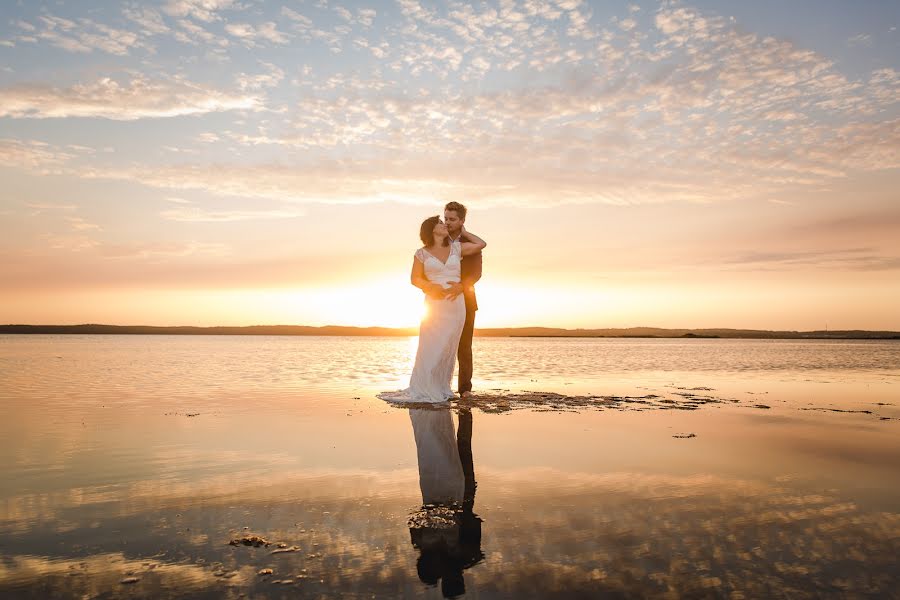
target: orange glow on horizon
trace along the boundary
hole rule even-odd
[[[541,285],[532,277],[524,281],[487,275],[477,286],[479,307],[476,328],[552,327],[574,329],[645,327],[774,329],[791,330],[837,329],[892,329],[878,325],[876,320],[894,312],[891,294],[876,294],[885,287],[879,283],[829,289],[828,297],[844,306],[866,306],[873,322],[843,318],[821,301],[822,287],[801,282],[762,286],[753,281],[735,282],[726,287],[710,283],[683,284],[606,282],[590,287],[564,283]],[[307,288],[183,289],[97,289],[39,293],[32,291],[4,295],[0,304],[0,322],[9,323],[57,325],[95,323],[119,325],[202,326],[290,325],[416,328],[426,311],[422,293],[410,284],[406,273],[381,273],[369,279]],[[778,305],[778,319],[759,308]],[[891,289],[900,294],[900,282]],[[738,323],[732,315],[743,315]]]

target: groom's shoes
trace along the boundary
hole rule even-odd
[[[460,398],[463,399],[470,399],[472,396],[472,392],[470,391],[460,392]]]

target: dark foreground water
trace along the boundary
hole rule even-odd
[[[377,338],[97,336],[0,336],[0,598],[456,597],[487,598],[649,597],[654,598],[900,598],[900,343],[795,341],[476,339],[476,401],[447,410],[397,408],[375,399],[375,393],[405,386],[416,340]],[[256,535],[269,545],[249,546]]]

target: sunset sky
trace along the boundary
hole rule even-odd
[[[468,227],[487,240],[477,326],[627,327],[632,326],[798,329],[900,329],[900,3],[893,1],[609,2],[514,0],[478,3],[220,0],[105,2],[6,0],[0,24],[0,323],[198,325],[305,324],[412,326],[421,314],[421,294],[407,282],[420,222],[453,199],[469,206]]]

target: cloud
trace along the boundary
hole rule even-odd
[[[896,207],[893,211],[886,211],[874,213],[864,213],[848,214],[821,219],[799,225],[790,233],[795,236],[799,233],[813,233],[829,238],[843,234],[851,234],[855,236],[870,234],[875,231],[879,231],[883,233],[900,230],[900,207]]]
[[[628,106],[635,90],[625,86],[604,94],[590,89],[548,88],[542,90],[416,100],[384,95],[380,100],[307,100],[300,104],[293,126],[277,137],[263,130],[258,135],[223,132],[228,138],[249,145],[271,144],[304,149],[306,155],[335,154],[340,159],[296,164],[199,164],[142,168],[81,171],[83,176],[132,180],[159,188],[207,190],[215,194],[306,202],[377,202],[387,200],[419,203],[459,195],[493,205],[588,203],[627,204],[767,199],[801,187],[815,186],[853,172],[895,168],[900,164],[900,120],[879,124],[852,123],[839,128],[787,122],[785,138],[721,131],[702,123],[682,125],[677,138],[665,132],[677,127],[672,122],[617,108]],[[530,127],[521,131],[514,125],[526,123]],[[347,89],[349,82],[343,80],[338,89]]]
[[[237,78],[237,82],[241,91],[252,90],[259,90],[265,88],[277,87],[284,78],[285,74],[283,70],[272,63],[260,61],[260,63],[266,70],[266,72],[254,75],[249,75],[242,72]]]
[[[48,211],[56,212],[57,211],[65,211],[67,212],[77,210],[76,206],[72,204],[62,204],[46,202],[28,202],[24,205],[34,210],[28,216],[36,216]]]
[[[279,30],[274,22],[265,22],[255,26],[245,23],[239,23],[229,24],[225,26],[225,30],[231,35],[240,39],[249,47],[253,47],[257,46],[259,40],[264,40],[278,44],[286,44],[289,40],[288,36]]]
[[[88,84],[79,84],[66,88],[57,88],[42,84],[20,84],[0,89],[0,116],[18,118],[44,118],[93,117],[117,120],[127,120],[181,116],[222,111],[259,108],[262,101],[258,96],[220,91],[198,84],[191,83],[182,79],[150,80],[142,76],[135,76],[128,81],[120,82],[111,78],[104,78]]]
[[[220,49],[229,46],[230,42],[226,38],[215,35],[201,26],[188,19],[179,19],[177,22],[181,30],[175,32],[174,37],[176,40],[189,45],[198,45],[202,42],[209,45],[218,46]]]
[[[352,13],[347,9],[341,6],[336,6],[332,9],[338,14],[338,16],[348,22],[353,22],[354,19]]]
[[[312,29],[313,23],[311,19],[287,7],[282,7],[281,14],[294,22],[294,28]]]
[[[80,232],[71,233],[43,233],[38,236],[40,247],[45,250],[72,252],[85,252],[94,249],[100,245],[100,242],[93,238]]]
[[[30,170],[43,171],[53,167],[57,167],[71,160],[75,155],[69,151],[64,151],[45,143],[37,141],[23,141],[12,139],[0,139],[0,166],[18,168]]]
[[[845,249],[790,251],[752,251],[729,257],[722,257],[719,268],[732,266],[745,270],[766,271],[808,269],[831,271],[847,271],[852,272],[900,270],[900,256],[886,255],[874,248],[843,248]]]
[[[172,190],[200,190],[224,196],[306,202],[338,202],[353,203],[364,201],[378,191],[371,175],[353,174],[354,167],[333,164],[316,167],[303,167],[270,165],[250,166],[229,164],[220,166],[212,165],[186,165],[167,167],[146,167],[86,170],[80,175],[90,178],[132,180],[154,187]],[[166,211],[167,218],[176,218],[180,220],[224,220],[218,216],[226,216],[232,213],[216,211],[200,211],[191,208]],[[290,216],[298,216],[297,212],[291,211]],[[233,214],[246,214],[245,210]]]
[[[357,12],[357,20],[362,26],[366,27],[370,27],[373,23],[377,13],[375,9],[359,9]]]
[[[630,31],[637,26],[637,22],[631,18],[621,20],[618,24],[619,28],[625,31]]]
[[[222,138],[216,133],[210,132],[205,132],[198,135],[196,139],[201,142],[206,143],[213,143],[218,141]]]
[[[873,40],[871,34],[859,34],[848,38],[846,43],[850,47],[860,46],[869,47],[873,46]]]
[[[782,39],[748,33],[724,17],[687,6],[666,4],[653,13],[631,8],[599,25],[583,3],[573,0],[443,6],[400,0],[401,22],[368,36],[355,27],[375,18],[375,12],[331,6],[280,7],[277,22],[223,24],[229,36],[249,45],[271,43],[302,42],[355,53],[362,67],[354,70],[331,64],[293,66],[271,57],[258,74],[238,72],[230,92],[175,79],[154,82],[140,76],[124,83],[109,79],[65,89],[21,85],[0,90],[0,115],[16,117],[86,116],[125,119],[247,109],[260,113],[189,139],[220,143],[236,151],[234,161],[123,168],[95,163],[88,177],[133,178],[155,188],[208,189],[217,194],[308,202],[371,202],[395,197],[404,201],[464,193],[490,204],[713,202],[781,198],[855,174],[900,167],[900,121],[894,117],[900,93],[900,76],[889,67],[852,79],[825,56]],[[189,19],[215,21],[221,10],[242,8],[232,2],[197,1],[166,4],[186,39],[216,45],[224,53],[229,43]],[[274,111],[262,111],[262,94],[278,88],[278,93],[298,92]],[[277,161],[247,164],[246,157],[268,145],[286,154]],[[334,22],[337,11],[352,27],[322,29],[319,18]],[[153,27],[160,15],[128,13]],[[521,83],[507,87],[496,83],[506,76]],[[59,21],[57,29],[68,32],[75,22]],[[286,76],[296,88],[280,88]]]
[[[243,210],[213,210],[205,209],[195,206],[188,206],[180,205],[180,206],[162,211],[159,215],[168,220],[187,222],[226,222],[290,218],[304,216],[305,210],[298,207],[288,207],[283,209]]]
[[[75,21],[51,15],[43,15],[38,18],[43,27],[38,27],[22,21],[18,26],[28,32],[26,36],[18,38],[23,41],[38,39],[45,40],[57,47],[70,52],[87,53],[98,50],[115,55],[123,56],[129,54],[130,49],[136,47],[152,50],[135,32],[116,28],[81,17]]]
[[[94,149],[76,144],[67,144],[63,147],[36,140],[20,140],[0,138],[0,167],[10,167],[43,174],[56,173],[63,173],[66,165],[80,156],[95,154]],[[28,205],[40,210],[55,208],[73,208],[68,205],[60,205],[36,202]]]
[[[222,256],[229,254],[230,250],[227,244],[191,241],[185,243],[175,242],[110,243],[96,244],[96,251],[101,257],[116,259],[141,259],[154,261],[182,257],[201,255]]]
[[[124,180],[168,190],[198,190],[223,196],[270,199],[289,202],[347,204],[391,201],[415,204],[433,205],[445,198],[466,197],[482,205],[549,206],[570,203],[596,203],[619,204],[671,202],[712,202],[727,196],[756,193],[759,188],[740,181],[723,179],[712,186],[709,179],[694,181],[676,171],[659,169],[655,172],[633,169],[604,177],[577,172],[569,173],[529,167],[529,161],[519,164],[522,154],[499,163],[486,148],[484,154],[467,155],[452,159],[405,158],[318,164],[311,166],[268,164],[249,166],[236,164],[206,165],[197,164],[166,167],[91,169],[78,169],[81,177]]]
[[[222,19],[218,12],[225,10],[237,8],[234,0],[168,0],[163,7],[163,11],[172,16],[179,17],[191,17],[206,22],[210,22]]]
[[[165,24],[160,13],[153,9],[148,7],[136,5],[132,7],[127,7],[122,10],[125,17],[141,26],[143,34],[148,36],[166,34],[171,32],[170,28]]]
[[[86,221],[84,218],[71,216],[69,217],[65,217],[65,219],[70,225],[73,230],[78,231],[100,231],[103,229],[100,225]]]

